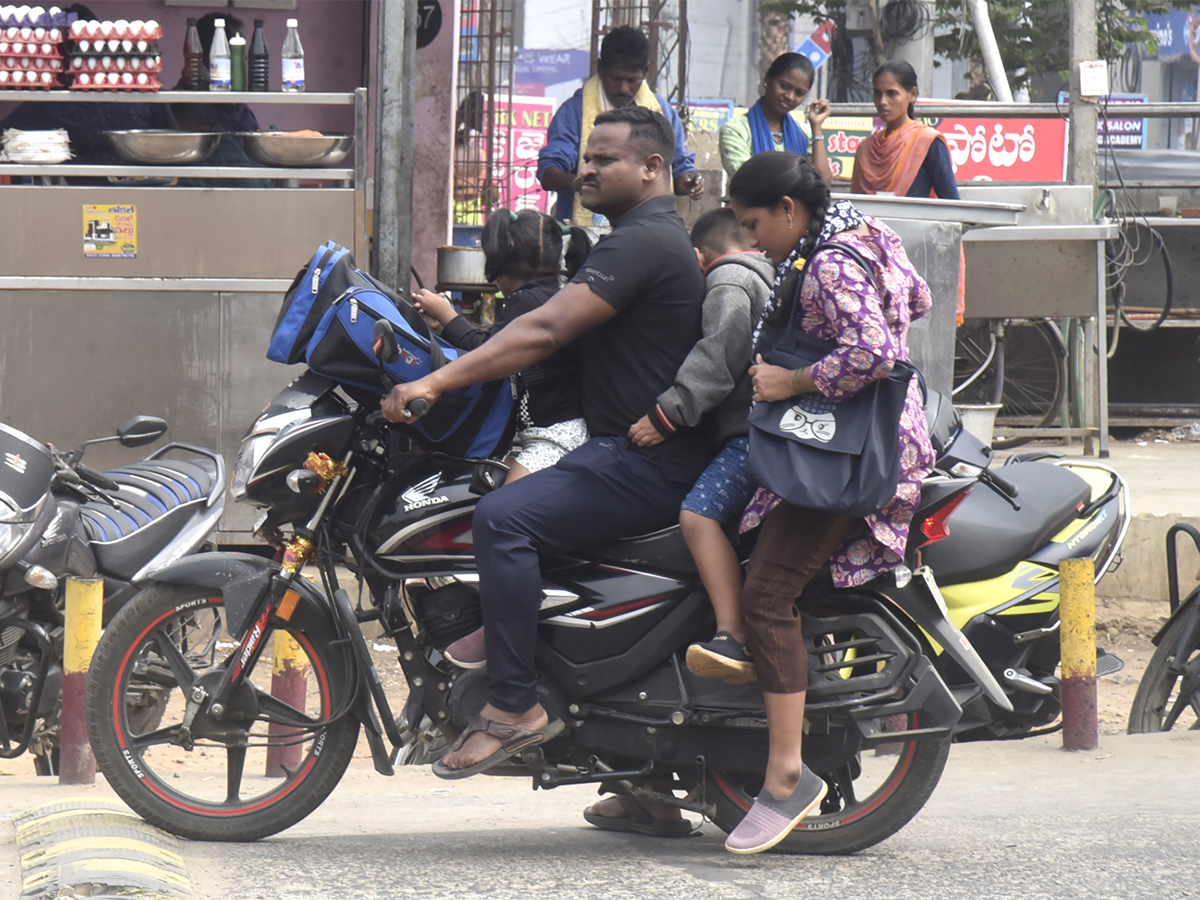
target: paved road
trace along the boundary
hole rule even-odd
[[[969,898],[973,900],[1200,897],[1200,734],[1104,737],[1098,752],[1065,753],[1058,736],[1019,742],[955,746],[942,783],[920,816],[890,841],[851,858],[785,857],[734,857],[721,849],[722,836],[709,824],[698,838],[670,841],[600,833],[583,823],[578,812],[594,795],[582,787],[532,794],[523,780],[478,778],[450,785],[420,770],[404,770],[393,780],[374,775],[365,760],[356,760],[347,778],[317,814],[284,834],[252,845],[181,843],[197,900],[236,897],[240,900],[315,900],[319,898],[552,898],[734,900],[741,898]],[[61,799],[80,790],[33,785],[33,779],[14,778],[0,789],[0,821],[10,809]],[[0,828],[0,871],[13,872],[11,837]]]

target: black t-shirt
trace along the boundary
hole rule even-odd
[[[654,405],[659,395],[673,384],[680,365],[700,337],[705,282],[683,221],[677,214],[673,195],[648,199],[625,215],[613,231],[596,245],[572,281],[583,283],[617,310],[617,316],[580,338],[580,364],[584,416],[591,436],[621,436]],[[674,481],[692,481],[711,459],[713,448],[708,438],[690,429],[683,429],[646,453],[662,460],[664,475]]]

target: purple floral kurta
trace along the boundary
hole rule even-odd
[[[818,338],[836,341],[840,346],[812,366],[812,374],[822,394],[834,402],[853,395],[870,382],[887,376],[895,359],[908,359],[907,332],[910,321],[926,314],[932,305],[929,287],[911,265],[898,234],[874,218],[864,217],[871,234],[865,237],[844,232],[830,239],[854,247],[871,263],[878,292],[856,262],[841,253],[819,254],[805,282],[794,314],[801,315],[801,328]],[[915,378],[910,385],[900,424],[900,477],[896,495],[877,513],[864,518],[829,560],[835,585],[842,587],[863,584],[893,568],[903,560],[910,523],[919,501],[921,481],[931,470],[934,462],[919,386]],[[748,508],[741,529],[754,528],[779,499],[761,488]]]

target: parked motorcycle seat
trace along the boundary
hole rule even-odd
[[[208,460],[200,459],[194,461],[156,460],[123,466],[106,473],[121,489],[110,493],[117,506],[98,500],[81,504],[80,511],[94,553],[102,569],[122,578],[129,579],[177,536],[193,513],[205,504],[216,477],[216,465]]]
[[[1071,522],[1091,499],[1091,489],[1085,481],[1068,469],[1043,462],[1032,462],[1004,466],[1001,475],[1020,489],[1017,500],[1021,510],[1014,510],[1008,502],[984,485],[977,485],[948,520],[950,536],[923,550],[923,561],[931,566],[939,584],[945,585],[979,581],[1003,575],[1047,543],[1051,537]]]

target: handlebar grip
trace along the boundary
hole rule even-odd
[[[1018,487],[989,469],[985,469],[987,476],[987,481],[994,487],[1002,493],[1012,499],[1018,498],[1019,492]]]
[[[428,414],[430,407],[429,402],[423,398],[416,398],[407,404],[406,413],[411,412],[413,417],[422,417]]]
[[[75,470],[82,479],[95,486],[110,491],[116,491],[120,489],[120,485],[106,475],[82,463],[75,463]]]

